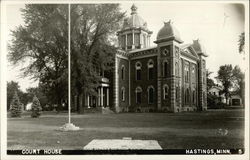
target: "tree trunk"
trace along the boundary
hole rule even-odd
[[[84,113],[84,109],[83,106],[84,108],[83,103],[83,96],[82,92],[79,96],[79,114],[83,114]]]
[[[60,113],[58,112],[62,111],[61,98],[61,90],[57,85],[56,89],[57,101],[57,112]]]

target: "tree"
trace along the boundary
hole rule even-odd
[[[118,4],[95,4],[83,5],[73,4],[71,10],[72,19],[71,24],[71,44],[72,48],[71,49],[72,57],[71,61],[72,85],[74,93],[78,97],[78,101],[82,101],[83,94],[90,94],[95,95],[97,94],[95,89],[99,86],[102,74],[110,74],[112,67],[114,55],[116,51],[117,47],[114,47],[112,37],[116,37],[115,32],[119,29],[120,23],[125,14],[121,12]],[[78,111],[82,113],[82,106],[78,105]]]
[[[19,99],[21,103],[23,103],[24,106],[26,106],[26,104],[27,104],[29,100],[28,101],[28,97],[27,93],[25,93],[22,91],[21,90],[19,85],[18,82],[13,81],[7,82],[7,110],[11,109],[10,108],[10,105],[13,97],[16,91],[19,96]]]
[[[233,73],[232,71],[233,69],[231,64],[227,65],[220,66],[220,68],[218,72],[218,76],[216,77],[222,84],[223,88],[222,93],[225,93],[226,101],[228,100],[230,94],[230,90],[233,85]]]
[[[22,108],[22,104],[20,103],[19,98],[17,93],[16,91],[14,95],[11,103],[10,106],[11,117],[21,117]]]
[[[59,107],[62,99],[67,97],[67,76],[67,65],[68,61],[67,56],[67,45],[68,41],[67,32],[68,34],[67,23],[68,19],[67,12],[67,5],[63,4],[27,4],[25,8],[21,10],[23,14],[25,25],[19,27],[12,31],[12,36],[13,38],[9,46],[8,60],[15,66],[21,64],[27,65],[21,70],[23,76],[30,76],[34,79],[39,81],[44,87],[52,102],[58,104]]]
[[[240,95],[240,96],[243,100],[244,103],[245,91],[245,80],[244,82],[245,77],[244,73],[241,70],[239,66],[235,66],[232,71],[233,76],[233,80],[234,90],[236,94]]]
[[[63,99],[67,99],[68,69],[67,65],[68,61],[68,4],[27,4],[22,11],[24,16],[25,26],[20,26],[12,32],[13,39],[9,47],[8,59],[14,66],[24,62],[30,62],[27,66],[22,69],[24,77],[28,75],[39,81],[50,101],[56,103],[60,106]],[[121,12],[118,4],[73,4],[71,7],[71,65],[72,93],[75,93],[80,101],[82,97],[83,93],[87,93],[96,94],[95,88],[99,85],[100,76],[100,72],[106,71],[111,69],[116,48],[113,44],[113,39],[116,35],[115,34],[119,27],[121,21],[125,14]],[[81,107],[77,108],[80,112]]]
[[[33,101],[33,97],[36,96],[39,100],[42,107],[43,108],[47,103],[48,105],[48,99],[46,95],[44,93],[43,89],[40,85],[37,87],[31,87],[27,89],[26,90],[28,97],[29,101],[31,102]]]
[[[239,52],[242,53],[246,53],[244,52],[245,40],[245,32],[244,32],[240,34],[238,42],[240,43],[238,43],[239,47]]]
[[[20,87],[17,82],[11,81],[12,82],[7,82],[7,110],[9,110],[11,102],[15,93],[16,91],[17,93],[20,89]]]
[[[212,72],[208,70],[206,71],[207,83],[207,92],[211,87],[215,86],[214,80],[210,78],[210,77],[213,72]]]
[[[33,101],[31,108],[32,111],[31,116],[32,118],[36,118],[40,116],[41,115],[41,111],[42,109],[40,103],[40,102],[36,96],[34,96]]]

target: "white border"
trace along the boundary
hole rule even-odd
[[[142,159],[147,159],[162,160],[167,158],[175,160],[177,159],[188,160],[192,159],[193,160],[197,159],[199,160],[206,159],[210,159],[217,160],[215,159],[238,160],[249,160],[249,67],[248,69],[249,63],[249,16],[249,1],[245,0],[237,1],[198,1],[172,1],[168,2],[156,1],[114,1],[110,0],[104,1],[92,1],[88,0],[84,1],[74,0],[75,1],[57,0],[45,0],[41,1],[39,0],[35,1],[19,0],[8,1],[6,0],[2,0],[1,3],[1,40],[0,75],[0,89],[1,98],[0,96],[1,112],[1,159],[5,160],[10,159],[10,160],[21,159],[27,159],[31,160],[38,159],[51,159],[55,160],[68,159],[104,159],[108,160],[113,159],[122,159],[120,160],[135,159],[137,160]],[[245,71],[246,75],[245,80],[246,84],[245,86],[246,92],[245,96],[246,101],[245,114],[245,154],[241,155],[74,155],[52,156],[12,156],[6,155],[7,122],[6,109],[4,106],[6,106],[6,77],[5,79],[6,71],[6,52],[7,54],[6,42],[7,32],[5,32],[6,24],[6,5],[11,4],[36,3],[60,3],[65,4],[70,2],[71,3],[126,3],[181,3],[185,2],[186,3],[240,3],[245,5],[245,42],[246,66],[247,70]]]

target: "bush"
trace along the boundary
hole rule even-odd
[[[31,116],[32,118],[36,118],[40,116],[41,114],[42,106],[41,108],[40,102],[36,96],[34,96],[33,101],[31,108],[32,112]]]
[[[10,106],[11,117],[21,117],[22,108],[22,104],[20,103],[19,98],[17,94],[17,92],[15,92],[11,103]]]
[[[208,108],[213,109],[221,109],[225,107],[225,104],[221,102],[220,97],[219,97],[215,95],[208,94],[207,96],[207,100]]]

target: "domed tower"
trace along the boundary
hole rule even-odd
[[[173,112],[177,112],[181,111],[181,77],[180,73],[181,69],[180,48],[180,44],[184,42],[181,40],[179,32],[175,27],[171,21],[167,21],[169,22],[164,22],[164,26],[160,29],[157,35],[157,38],[155,42],[157,44],[158,50],[158,61],[157,59],[158,67],[158,86],[158,90],[163,90],[162,92],[158,92],[158,110],[165,110]]]
[[[119,43],[119,47],[124,50],[129,50],[145,48],[150,46],[150,37],[153,32],[148,30],[147,25],[147,24],[137,13],[137,7],[133,4],[131,8],[131,16],[125,19],[124,20],[123,26],[121,30],[117,32]]]

